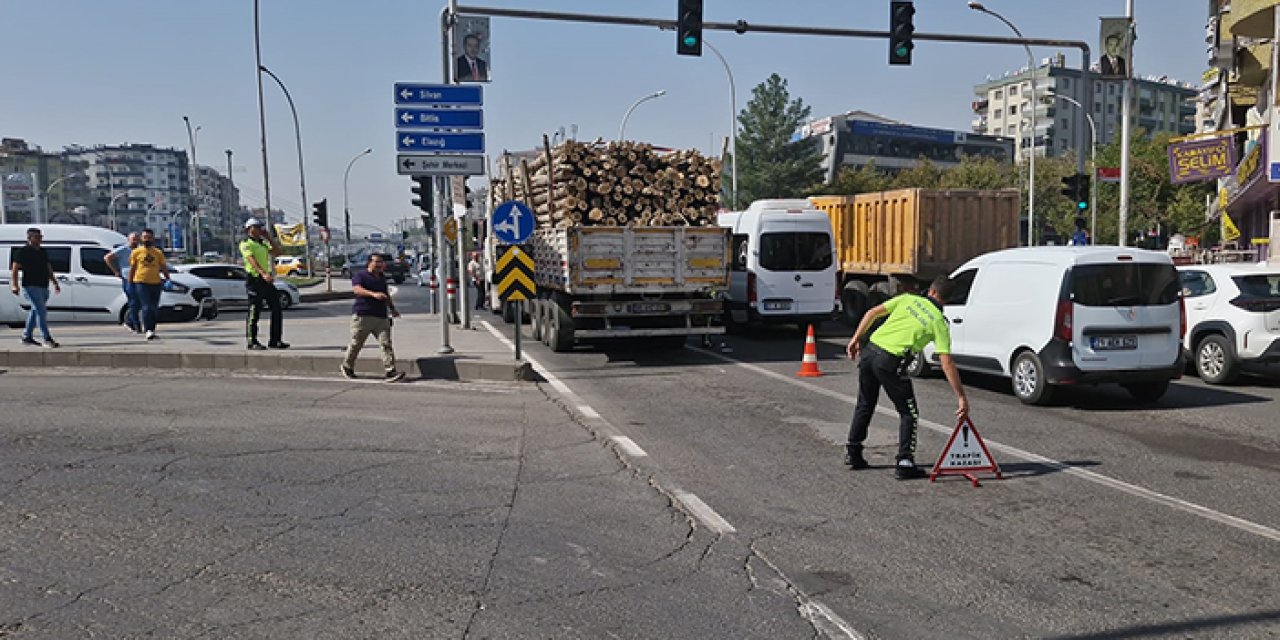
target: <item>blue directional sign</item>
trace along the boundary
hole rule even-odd
[[[427,105],[472,106],[477,107],[483,105],[483,96],[482,87],[478,85],[445,85],[410,83],[395,83],[395,105]]]
[[[479,109],[437,108],[395,108],[396,128],[420,129],[427,128],[433,129],[478,130],[483,129],[483,111]]]
[[[484,153],[484,134],[479,132],[469,133],[432,132],[428,133],[397,132],[396,144],[398,152],[437,153]]]
[[[533,212],[524,203],[517,201],[505,201],[497,206],[492,213],[491,228],[499,242],[506,244],[521,244],[532,234],[535,222]]]

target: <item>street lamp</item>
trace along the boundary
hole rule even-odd
[[[111,196],[108,207],[108,217],[110,224],[112,230],[117,230],[117,223],[115,211],[115,203],[117,199],[128,196],[127,192],[122,193]]]
[[[1090,182],[1091,186],[1091,193],[1089,199],[1089,206],[1091,217],[1091,226],[1090,235],[1093,243],[1097,244],[1096,226],[1097,210],[1097,164],[1096,160],[1097,142],[1095,123],[1089,111],[1077,100],[1068,96],[1055,96],[1076,106],[1084,114],[1090,130],[1090,161],[1093,167],[1093,178]]]
[[[643,102],[661,97],[667,93],[664,89],[657,92],[644,96],[631,105],[625,113],[624,117],[621,122],[618,139],[620,141],[624,139],[625,128],[628,120],[632,112]]]
[[[305,183],[305,173],[303,163],[303,153],[299,121],[294,102],[290,94],[284,84],[276,75],[263,65],[259,65],[259,69],[271,77],[281,89],[287,100],[291,110],[295,127],[296,144],[298,157],[300,184],[303,211],[301,216],[304,229],[304,243],[307,260],[306,264],[309,272],[311,271],[312,257],[309,240],[308,210],[309,200],[307,199]]]
[[[43,201],[40,205],[40,210],[43,217],[47,219],[51,218],[48,205],[50,194],[54,187],[72,177],[83,174],[83,171],[76,171],[65,175],[53,181],[47,186],[42,195]]]
[[[351,159],[345,170],[343,183],[344,211],[344,226],[346,243],[349,245],[351,241],[350,232],[349,200],[348,193],[348,180],[351,169],[355,162],[362,157],[371,153],[372,148],[367,148]]]
[[[1028,246],[1035,246],[1035,226],[1034,222],[1035,184],[1036,130],[1036,111],[1038,106],[1036,102],[1036,67],[1033,55],[1029,46],[1024,44],[1028,59],[1028,67],[1031,78],[1030,84],[1031,94],[1031,140],[1029,160],[1028,199]],[[1014,24],[998,13],[987,8],[979,2],[970,0],[967,4],[969,8],[992,16],[1001,21],[1013,31],[1018,38],[1025,37]]]
[[[731,179],[730,210],[737,210],[737,165],[736,142],[736,90],[733,74],[726,60],[715,46],[704,39],[703,44],[712,51],[724,67],[728,78],[731,100],[730,136],[729,140],[730,146],[730,154],[732,158]]]
[[[196,162],[196,142],[198,133],[201,127],[197,126],[193,130],[188,116],[184,115],[182,118],[187,130],[190,147],[190,184],[191,200],[189,207],[191,214],[191,232],[194,237],[195,255],[202,255],[199,227],[199,216],[197,200],[199,196],[199,171]],[[191,247],[189,243],[185,250],[190,251]]]

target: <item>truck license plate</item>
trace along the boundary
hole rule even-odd
[[[628,306],[631,313],[655,313],[666,312],[670,310],[670,306],[668,303],[650,302],[633,303]]]
[[[763,304],[764,310],[769,311],[775,311],[790,310],[791,306],[791,301],[765,301]]]
[[[1115,350],[1133,350],[1137,348],[1137,336],[1127,335],[1125,336],[1095,336],[1090,338],[1090,344],[1092,349],[1096,351]]]

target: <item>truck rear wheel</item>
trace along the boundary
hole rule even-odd
[[[574,327],[572,318],[558,305],[551,301],[547,303],[549,320],[549,334],[547,338],[548,346],[552,351],[557,353],[571,351],[574,345]]]
[[[868,309],[884,302],[892,297],[892,291],[889,282],[878,282],[870,287],[870,292],[868,298]]]
[[[544,329],[544,321],[542,313],[544,305],[544,300],[536,299],[529,302],[530,307],[531,327],[531,336],[533,340],[539,341],[543,341]]]
[[[842,318],[847,323],[856,328],[862,317],[869,308],[869,302],[870,289],[866,283],[858,281],[849,281],[844,286],[841,293]]]

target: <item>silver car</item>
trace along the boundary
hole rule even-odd
[[[172,266],[171,270],[196,276],[210,284],[220,307],[248,307],[248,297],[245,287],[248,274],[242,265],[230,264],[184,264]],[[300,291],[292,284],[276,279],[274,283],[282,308],[287,309],[301,303]]]

